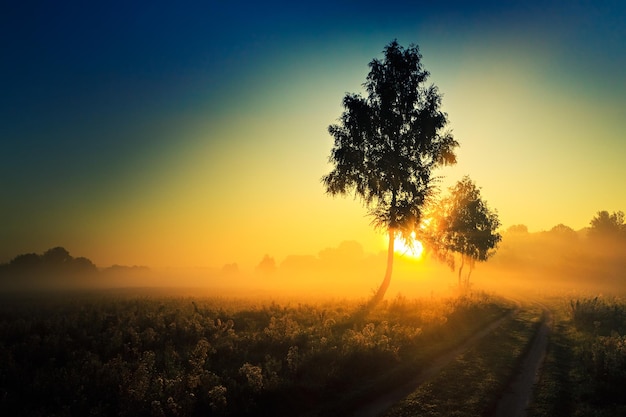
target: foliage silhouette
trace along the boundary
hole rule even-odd
[[[578,236],[576,232],[570,227],[561,223],[553,227],[549,232],[549,233],[558,238],[570,241],[577,240]]]
[[[608,211],[603,210],[598,212],[597,214],[590,222],[591,227],[589,233],[591,238],[598,238],[619,239],[626,236],[626,226],[624,223],[624,213],[621,211],[614,212],[610,215]]]
[[[375,59],[369,63],[370,71],[364,84],[368,97],[347,93],[343,100],[344,111],[338,123],[328,127],[329,132],[334,138],[334,144],[329,160],[334,166],[331,172],[322,178],[327,193],[333,195],[354,195],[362,200],[373,219],[373,226],[388,231],[389,241],[386,272],[382,283],[370,303],[370,307],[382,300],[389,285],[392,273],[395,236],[399,235],[408,241],[422,217],[422,208],[434,191],[435,177],[432,172],[438,166],[456,163],[456,156],[454,151],[458,144],[449,131],[443,131],[448,123],[447,114],[441,111],[441,96],[436,86],[425,84],[429,74],[422,66],[422,57],[416,44],[405,49],[395,40],[385,47],[383,60]]]
[[[41,256],[34,253],[29,253],[27,254],[23,254],[19,255],[12,259],[9,263],[4,265],[4,266],[17,269],[23,269],[34,268],[38,267],[42,264],[42,260]]]
[[[522,235],[526,235],[529,233],[528,228],[526,225],[522,224],[517,224],[509,227],[506,231],[507,233],[512,234]]]
[[[54,247],[41,254],[30,253],[18,255],[6,264],[0,265],[0,278],[4,284],[17,285],[26,285],[36,282],[43,282],[44,280],[51,283],[57,278],[61,277],[90,275],[98,273],[97,268],[92,261],[84,257],[74,258],[64,247]]]
[[[69,252],[65,248],[61,247],[55,247],[46,251],[42,256],[42,260],[44,264],[49,265],[61,265],[65,264],[70,263],[73,259]]]
[[[449,265],[454,269],[454,252],[460,255],[460,265],[458,271],[458,281],[459,287],[469,287],[469,279],[477,261],[485,261],[494,254],[498,244],[503,238],[497,230],[500,225],[497,213],[490,210],[480,194],[480,190],[470,178],[469,176],[465,176],[450,189],[450,194],[439,202],[436,206],[436,216],[432,219],[430,232],[427,233],[428,239],[433,247],[440,252],[440,257],[448,261]],[[469,271],[464,280],[462,276],[462,270],[467,263]]]
[[[275,272],[277,268],[276,264],[275,259],[267,254],[266,254],[257,266],[256,265],[255,271],[267,275],[271,274]]]

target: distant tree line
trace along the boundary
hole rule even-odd
[[[127,266],[115,265],[100,269],[89,259],[85,257],[73,257],[63,246],[49,249],[41,254],[33,253],[20,254],[6,263],[0,264],[0,288],[22,288],[55,286],[59,284],[80,284],[95,283],[102,280],[89,278],[105,278],[108,283],[109,278],[123,276],[134,276],[148,272],[150,268],[138,266]]]
[[[7,275],[26,275],[31,276],[43,274],[49,275],[84,274],[93,274],[99,271],[92,261],[85,257],[73,257],[64,247],[55,247],[46,251],[42,254],[31,253],[23,254],[17,256],[7,263],[0,265],[0,276]]]
[[[599,241],[613,241],[613,243],[626,242],[626,231],[625,216],[623,211],[610,212],[605,210],[600,210],[596,214],[589,223],[588,227],[582,229],[578,232],[568,226],[563,224],[559,224],[555,226],[547,232],[540,232],[549,234],[555,237],[560,237],[564,239],[577,240],[581,231],[588,239]],[[517,224],[511,226],[506,230],[507,234],[524,235],[529,233],[527,226],[523,224]]]
[[[563,224],[559,224],[546,231],[530,232],[524,224],[510,226],[503,234],[503,238],[497,254],[490,263],[496,271],[505,272],[515,280],[540,282],[542,288],[568,283],[569,290],[588,291],[624,291],[626,279],[626,230],[623,213],[619,211],[613,212],[603,210],[597,212],[590,220],[587,227],[577,230]]]

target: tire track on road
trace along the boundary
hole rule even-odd
[[[532,394],[533,388],[538,379],[547,350],[549,335],[551,330],[553,319],[551,311],[545,305],[539,304],[543,309],[543,316],[542,321],[529,349],[521,363],[517,374],[503,394],[498,402],[492,417],[521,417],[526,416],[528,407],[532,398]]]

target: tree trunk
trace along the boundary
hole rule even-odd
[[[393,229],[389,229],[389,239],[386,270],[383,281],[380,286],[376,293],[369,303],[369,308],[373,307],[377,304],[383,299],[386,292],[389,286],[392,273],[393,265],[394,250],[395,232]]]
[[[466,280],[466,286],[468,290],[469,288],[470,277],[474,268],[473,261],[471,264],[470,262],[470,267]]]
[[[461,253],[461,264],[459,268],[458,277],[458,285],[460,289],[462,286],[462,272],[464,265],[465,258]]]

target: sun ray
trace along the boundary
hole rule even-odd
[[[423,245],[419,240],[415,239],[415,231],[411,235],[411,239],[408,243],[401,236],[396,236],[394,243],[394,251],[399,254],[411,257],[417,259],[421,258],[424,250]]]

